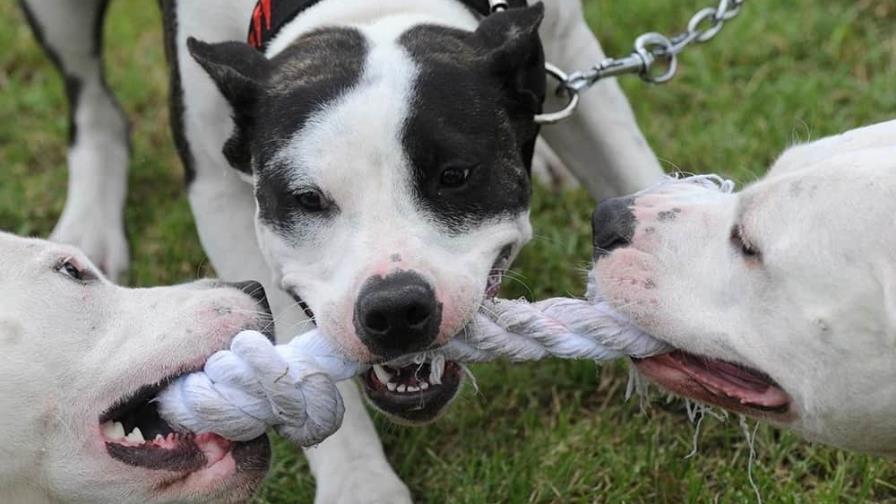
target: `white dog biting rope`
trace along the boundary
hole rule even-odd
[[[218,352],[207,361],[203,372],[194,373],[178,379],[160,395],[160,415],[174,425],[179,425],[194,432],[212,431],[232,440],[251,440],[273,427],[282,435],[304,447],[319,443],[338,429],[345,409],[333,382],[349,379],[365,371],[370,367],[343,357],[336,346],[317,329],[295,338],[288,344],[274,346],[260,333],[248,331],[237,335],[228,351]],[[629,356],[644,357],[667,351],[665,345],[640,331],[610,309],[605,303],[563,298],[534,302],[498,300],[486,304],[462,336],[435,351],[402,358],[399,364],[422,359],[444,358],[462,362],[480,362],[502,359],[530,361],[553,357],[604,361]]]
[[[347,359],[332,342],[317,329],[294,338],[289,344],[274,346],[259,332],[243,332],[235,338],[229,351],[218,352],[207,361],[204,371],[185,376],[171,384],[159,397],[159,413],[174,426],[179,425],[193,432],[213,432],[236,441],[255,439],[271,427],[295,443],[306,447],[319,443],[339,428],[345,409],[334,383],[364,373],[370,366]],[[388,364],[399,366],[443,358],[461,362],[482,362],[500,359],[515,361],[533,361],[551,357],[603,361],[629,356],[643,358],[669,351],[670,347],[639,330],[602,300],[595,285],[589,285],[589,300],[558,298],[537,302],[498,300],[484,303],[481,311],[467,327],[463,335],[434,351],[403,357]],[[670,178],[666,183],[693,183],[728,193],[734,190],[734,183],[709,174],[678,179]]]

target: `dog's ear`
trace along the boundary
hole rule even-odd
[[[241,108],[258,97],[262,90],[262,81],[269,69],[269,60],[261,53],[247,44],[240,42],[225,42],[213,44],[206,43],[191,37],[187,40],[187,46],[192,56],[207,72],[222,93],[235,109]]]
[[[485,58],[489,71],[502,81],[513,103],[521,108],[520,113],[537,114],[541,112],[546,86],[546,77],[544,65],[544,54],[538,31],[544,16],[544,5],[539,2],[529,7],[509,9],[486,17],[475,32],[477,38],[487,51]]]
[[[190,37],[186,43],[192,56],[208,74],[232,107],[236,129],[224,146],[223,153],[233,167],[247,174],[251,174],[251,156],[248,146],[248,132],[253,122],[253,111],[258,100],[264,93],[263,82],[270,69],[270,62],[263,54],[245,43],[239,42],[226,42],[209,44]]]

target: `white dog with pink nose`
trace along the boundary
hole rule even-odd
[[[639,327],[678,350],[635,362],[642,374],[670,390],[693,399],[763,419],[798,432],[807,438],[847,449],[896,456],[896,233],[893,228],[896,211],[896,121],[890,121],[788,149],[774,164],[767,176],[735,194],[684,182],[664,184],[627,198],[604,201],[594,215],[596,260],[593,275],[607,301]]]

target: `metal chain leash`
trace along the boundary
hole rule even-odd
[[[558,95],[566,95],[568,99],[567,105],[561,110],[536,116],[536,122],[543,124],[552,124],[566,119],[572,115],[579,103],[579,93],[592,87],[601,79],[629,74],[638,74],[643,81],[653,84],[661,84],[669,81],[676,75],[678,67],[678,55],[691,44],[701,44],[710,41],[720,33],[726,22],[736,18],[746,0],[719,0],[717,7],[706,7],[694,14],[688,23],[686,31],[670,37],[657,32],[644,33],[636,39],[633,52],[629,56],[621,58],[607,58],[588,69],[568,74],[551,64],[546,65],[547,74],[559,82]],[[492,13],[508,9],[507,0],[490,0]]]
[[[720,0],[717,7],[707,7],[700,10],[690,19],[685,32],[669,37],[657,32],[644,33],[636,39],[633,53],[627,57],[618,59],[608,58],[587,70],[571,74],[563,84],[568,89],[579,92],[590,87],[603,78],[627,74],[637,74],[646,82],[654,84],[664,83],[672,79],[677,71],[678,63],[677,56],[692,43],[705,43],[711,40],[721,32],[725,22],[732,20],[739,14],[745,0]],[[665,71],[655,73],[654,66],[659,62],[665,64]]]

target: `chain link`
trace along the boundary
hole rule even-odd
[[[678,55],[691,44],[708,42],[722,30],[724,23],[733,19],[739,14],[745,0],[720,0],[716,7],[707,7],[700,10],[691,18],[687,26],[687,31],[671,37],[655,32],[645,33],[636,39],[633,53],[626,58],[607,58],[588,70],[570,74],[567,80],[561,84],[568,92],[577,93],[591,87],[601,79],[627,74],[638,74],[644,81],[655,84],[667,82],[676,74],[678,66]],[[657,63],[663,64],[659,72],[654,68]]]

